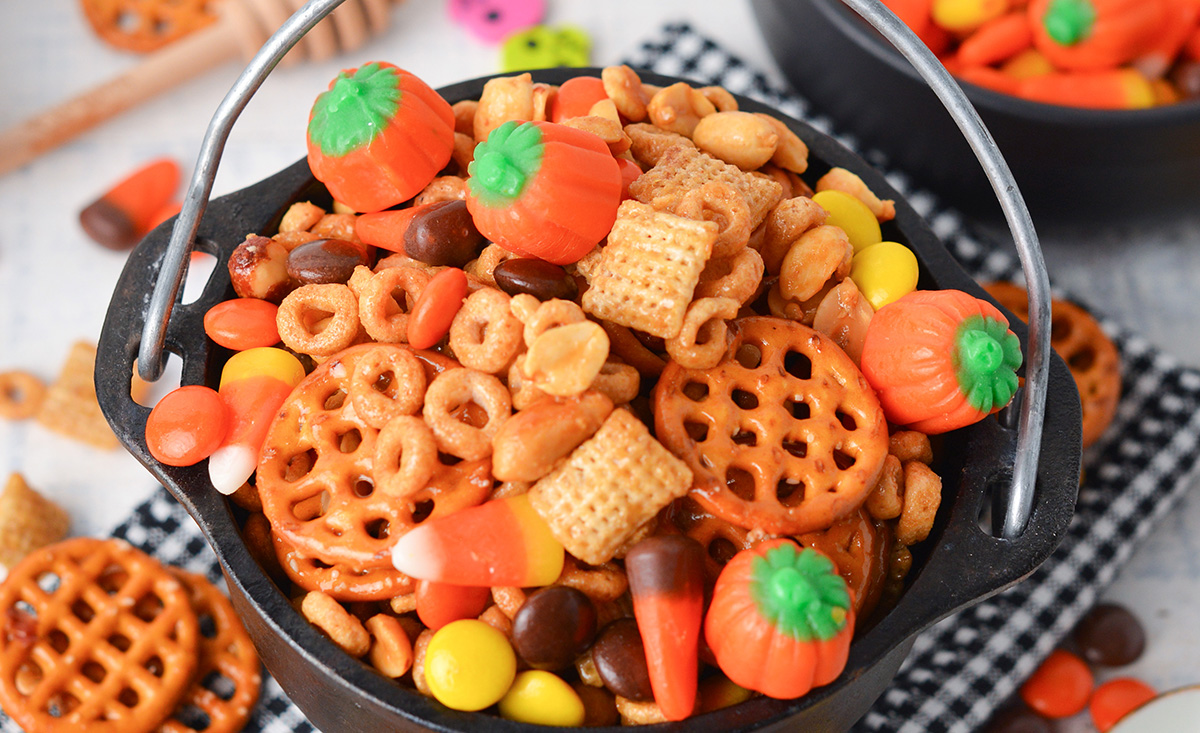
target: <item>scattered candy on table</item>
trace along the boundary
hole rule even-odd
[[[156,225],[173,213],[174,199],[180,178],[180,166],[171,158],[160,158],[144,165],[116,184],[99,198],[88,205],[79,214],[80,225],[91,239],[105,247],[118,250],[132,248]]]
[[[513,33],[541,22],[545,14],[545,0],[449,0],[448,9],[451,19],[462,25],[478,39],[487,42],[496,42]]]
[[[1129,677],[1119,677],[1106,681],[1095,688],[1089,703],[1089,715],[1100,733],[1105,733],[1123,717],[1136,708],[1156,697],[1156,691],[1143,681]]]
[[[1085,662],[1076,655],[1063,649],[1055,649],[1020,688],[1020,695],[1029,707],[1045,717],[1055,719],[1073,716],[1085,709],[1091,696],[1094,680],[1093,674]]]
[[[501,50],[501,71],[506,73],[524,70],[563,67],[583,67],[590,64],[591,38],[582,28],[569,25],[553,27],[539,25],[506,37]]]

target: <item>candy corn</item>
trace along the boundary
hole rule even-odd
[[[698,648],[704,609],[704,548],[695,540],[683,535],[659,535],[640,541],[627,552],[625,563],[637,622],[644,648],[655,701],[668,720],[681,720],[691,715],[695,707],[698,673]]]
[[[428,520],[399,538],[392,550],[392,561],[396,569],[414,578],[461,585],[534,587],[548,585],[557,579],[562,570],[564,555],[563,547],[551,534],[549,528],[530,505],[526,496],[521,495],[492,501],[442,517]]]
[[[209,458],[209,476],[214,487],[223,494],[230,494],[237,490],[253,473],[271,421],[282,403],[305,375],[304,368],[294,355],[281,349],[270,347],[257,347],[236,353],[223,367],[218,393],[229,408],[232,417],[230,427],[223,443]]]
[[[157,223],[163,220],[164,211],[173,201],[180,177],[180,168],[173,159],[163,158],[151,162],[132,173],[82,210],[79,216],[80,224],[89,237],[101,245],[111,249],[124,249],[134,246]]]

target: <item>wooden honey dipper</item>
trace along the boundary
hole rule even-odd
[[[233,58],[250,59],[276,29],[304,4],[304,0],[224,0],[217,5],[218,19],[148,55],[144,61],[111,80],[0,133],[0,175],[4,175],[108,119]],[[391,4],[398,0],[347,0],[318,24],[288,53],[281,65],[293,64],[304,60],[323,61],[338,53],[357,49],[370,37],[383,31],[389,25]]]

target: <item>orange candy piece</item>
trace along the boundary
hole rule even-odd
[[[459,268],[447,268],[433,277],[419,296],[409,315],[407,334],[409,344],[415,348],[426,349],[436,345],[448,331],[467,294],[468,284],[466,274]]]
[[[484,611],[491,596],[490,588],[479,586],[464,586],[425,580],[420,580],[415,591],[416,611],[419,619],[429,628],[435,631],[452,622],[463,619],[477,618]]]
[[[1066,718],[1081,712],[1087,705],[1092,693],[1094,678],[1089,666],[1077,655],[1062,649],[1055,649],[1020,689],[1020,695],[1029,707],[1047,718]]]
[[[1089,708],[1092,720],[1100,733],[1105,733],[1127,714],[1157,696],[1156,691],[1147,684],[1135,678],[1123,677],[1110,680],[1098,686],[1093,694]]]
[[[232,350],[243,351],[250,348],[273,346],[280,341],[276,321],[278,306],[268,301],[252,298],[237,298],[216,304],[206,312],[203,320],[205,332],[216,344]]]
[[[552,122],[559,123],[571,118],[588,115],[594,104],[608,98],[602,80],[596,77],[580,76],[571,78],[560,85],[557,93],[552,99],[549,117]]]
[[[169,158],[161,158],[150,162],[126,177],[81,211],[79,217],[80,224],[89,237],[101,245],[111,249],[126,249],[137,244],[154,225],[161,221],[164,210],[173,202],[181,175],[178,163]]]
[[[210,456],[222,443],[230,426],[231,415],[217,391],[202,385],[181,386],[167,394],[155,405],[147,419],[145,430],[147,446],[152,456],[161,463],[172,466],[191,466]]]

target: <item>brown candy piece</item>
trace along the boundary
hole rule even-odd
[[[476,228],[464,201],[457,199],[432,203],[413,218],[404,234],[405,255],[434,266],[445,266],[462,267],[475,258],[486,244],[486,240]]]
[[[1054,733],[1054,727],[1051,722],[1023,705],[1019,705],[1001,711],[993,717],[984,730],[984,733]]]
[[[117,206],[102,197],[87,206],[79,214],[80,225],[92,240],[108,249],[121,250],[129,249],[136,245],[140,239],[140,233],[131,218]]]
[[[493,276],[499,288],[510,295],[525,293],[532,295],[540,301],[559,299],[573,301],[578,293],[577,282],[561,266],[535,258],[513,258],[502,261],[494,267]]]
[[[651,701],[653,697],[644,647],[636,621],[632,618],[625,617],[608,624],[600,633],[592,649],[592,656],[599,675],[606,687],[616,695],[637,701]]]
[[[585,650],[595,636],[597,623],[596,608],[588,596],[576,588],[560,585],[553,585],[531,593],[513,618],[512,640],[515,650],[531,667],[550,670],[562,669],[570,666],[576,657]]]
[[[1107,666],[1122,666],[1136,661],[1145,649],[1145,632],[1139,620],[1126,608],[1117,604],[1103,603],[1096,606],[1079,622],[1074,631],[1074,639],[1083,658],[1091,664]]]
[[[317,239],[297,246],[288,254],[286,269],[289,276],[302,284],[347,283],[356,267],[369,265],[366,247],[361,244],[339,239]]]

